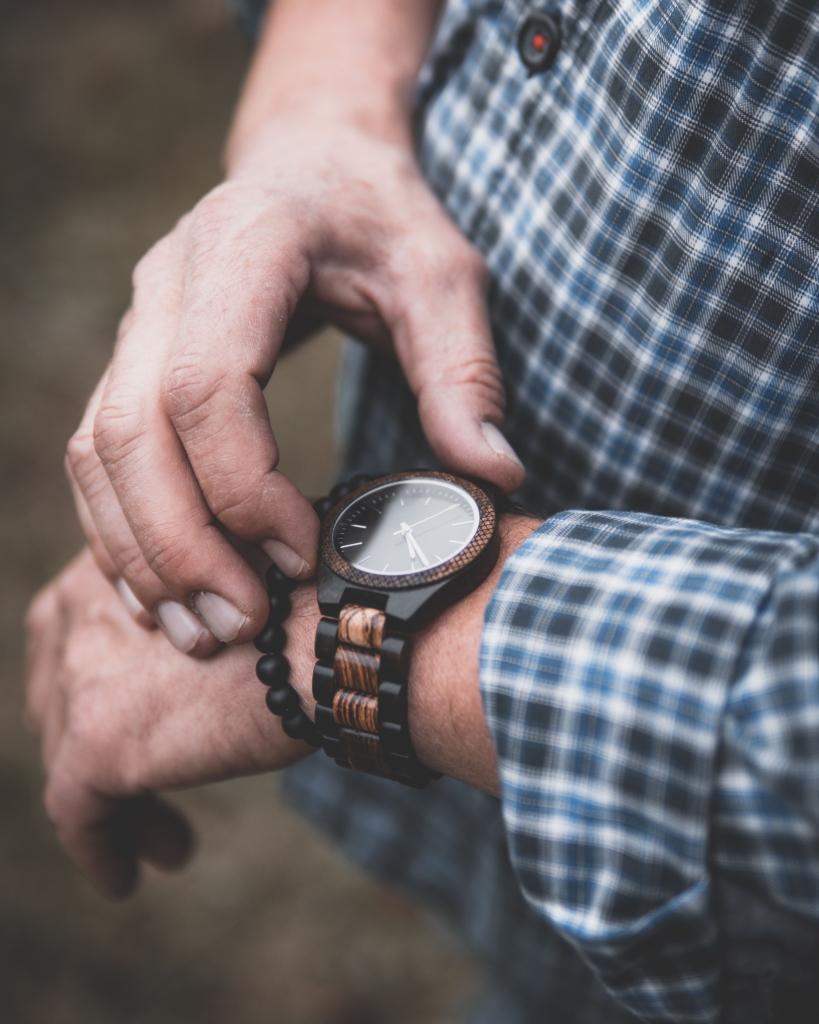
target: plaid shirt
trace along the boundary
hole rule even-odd
[[[517,995],[520,1020],[591,1022],[817,1020],[819,935],[819,73],[819,11],[791,0],[567,0],[560,8],[563,44],[550,72],[530,77],[516,53],[517,31],[530,6],[520,0],[453,0],[447,8],[419,88],[419,153],[428,180],[463,233],[485,254],[491,273],[490,312],[509,402],[506,432],[528,469],[522,500],[541,509],[547,521],[510,560],[487,611],[480,682],[501,769],[502,803],[447,780],[423,793],[400,793],[311,759],[290,775],[292,799],[341,842],[354,859],[443,907]],[[410,395],[392,359],[370,355],[358,378],[360,400],[347,456],[350,469],[432,464]]]

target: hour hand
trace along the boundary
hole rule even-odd
[[[429,567],[429,562],[417,542],[412,535],[411,528],[402,522],[402,531],[404,536],[407,541],[410,552],[411,559],[417,556],[425,566]]]

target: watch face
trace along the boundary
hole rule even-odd
[[[332,536],[333,549],[345,563],[361,572],[385,577],[408,576],[443,566],[465,550],[476,534],[482,521],[478,506],[471,493],[457,484],[430,476],[413,476],[406,479],[385,483],[369,490],[344,509],[334,525]]]

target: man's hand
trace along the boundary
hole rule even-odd
[[[157,792],[281,768],[312,752],[311,746],[288,738],[265,706],[263,688],[254,675],[258,653],[250,646],[226,649],[208,661],[193,661],[174,651],[157,633],[140,629],[126,612],[86,551],[35,599],[29,614],[27,716],[32,728],[40,734],[47,777],[45,805],[66,850],[83,872],[108,896],[126,896],[137,883],[140,860],[168,868],[182,866],[191,851],[192,836],[185,820]],[[409,685],[409,720],[415,748],[423,764],[496,794],[498,790],[497,763],[481,704],[478,664],[483,615],[507,557],[538,524],[528,518],[506,517],[501,525],[501,554],[495,570],[479,588],[442,614],[415,639]],[[320,617],[314,583],[305,583],[293,592],[285,653],[291,665],[291,680],[311,718],[315,704],[311,690],[315,628]]]
[[[47,811],[67,852],[84,873],[108,896],[126,896],[136,884],[141,859],[169,869],[184,864],[193,846],[190,828],[177,810],[154,794],[161,791],[283,767],[313,751],[311,747],[287,737],[264,704],[264,689],[255,676],[256,651],[251,647],[227,649],[211,660],[197,663],[173,650],[158,633],[141,630],[126,613],[116,595],[87,552],[74,561],[33,603],[28,617],[29,641],[26,717],[40,736],[48,780],[45,797]],[[302,676],[311,670],[312,637],[318,614],[312,585],[300,589],[287,625],[290,642],[287,653]]]
[[[258,578],[218,529],[218,523],[242,540],[260,545],[287,575],[302,579],[315,569],[318,522],[308,503],[276,468],[278,453],[261,391],[273,371],[287,324],[299,306],[370,341],[393,345],[418,402],[422,425],[432,447],[447,468],[485,478],[509,493],[521,485],[524,471],[502,434],[504,395],[485,309],[485,270],[480,256],[459,234],[423,181],[412,153],[411,88],[435,21],[437,0],[400,5],[390,0],[276,0],[230,143],[229,179],[203,199],[141,262],[135,271],[133,304],[121,327],[114,358],[69,446],[67,464],[85,532],[101,570],[119,587],[139,621],[156,621],[180,651],[211,654],[220,641],[242,643],[257,634],[266,620],[266,596]]]

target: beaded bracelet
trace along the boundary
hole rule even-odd
[[[266,574],[265,580],[269,597],[269,617],[264,629],[254,640],[255,647],[263,655],[256,664],[256,676],[268,688],[265,699],[268,710],[282,719],[282,730],[291,738],[304,740],[312,746],[321,747],[324,743],[314,725],[301,709],[298,694],[290,684],[290,665],[283,652],[287,640],[283,625],[291,610],[290,594],[298,584],[296,580],[289,578],[275,565],[271,565]],[[327,497],[317,500],[313,506],[320,520],[345,496],[372,479],[366,475],[358,475],[346,482],[334,486]]]

